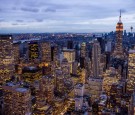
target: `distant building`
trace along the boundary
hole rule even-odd
[[[73,68],[72,70],[73,66],[73,62],[75,62],[75,50],[73,49],[63,49],[63,54],[66,59],[67,57],[68,62],[70,65],[70,73],[72,73],[72,72]]]
[[[86,55],[86,43],[83,42],[81,45],[80,56],[80,66],[81,68],[85,68],[86,64],[86,59],[85,61]]]
[[[0,35],[0,83],[4,83],[7,79],[8,81],[12,75],[14,75],[15,68],[14,67],[15,63],[14,62],[14,57],[13,44],[13,40],[12,36],[8,35]]]
[[[51,43],[49,42],[43,42],[39,44],[41,45],[41,58],[42,62],[50,63],[51,61]]]
[[[107,41],[107,43],[105,45],[105,52],[111,52],[112,50],[112,41]]]
[[[74,41],[71,40],[67,41],[67,49],[73,49],[73,42]]]
[[[123,35],[123,24],[121,20],[121,13],[120,11],[119,21],[116,26],[116,41],[115,48],[113,53],[113,57],[123,59],[124,57],[123,49],[122,45]]]
[[[83,103],[84,87],[84,84],[80,83],[78,83],[75,87],[74,89],[75,93],[75,109],[76,111],[80,111],[82,109]]]
[[[54,97],[54,84],[53,84],[54,82],[52,76],[44,76],[38,81],[38,85],[37,86],[39,87],[36,87],[36,96],[35,94],[36,98],[36,101],[35,114],[41,115],[45,113],[47,111],[46,107],[48,106],[46,106],[47,104],[52,102]]]
[[[70,75],[70,66],[67,59],[65,57],[62,61],[61,66],[62,72],[64,76],[64,78],[67,78],[68,79]]]
[[[14,56],[15,64],[19,64],[20,62],[20,43],[14,43],[13,46]]]
[[[96,40],[94,40],[92,51],[92,76],[96,78],[100,78],[102,73],[101,68],[101,62],[100,64],[101,58],[101,50],[99,42]]]
[[[129,50],[128,63],[128,77],[127,88],[127,92],[132,93],[134,89],[135,83],[134,84],[135,80],[135,70],[134,72],[135,64],[135,50]]]
[[[95,101],[93,100],[98,99],[102,91],[102,86],[103,80],[98,78],[93,78],[89,77],[88,81],[87,79],[88,86],[88,88],[89,86],[88,91],[91,96],[92,101]]]
[[[28,45],[28,57],[29,61],[33,61],[31,62],[38,60],[39,60],[40,54],[39,46],[38,42],[34,41],[36,42],[29,42]]]

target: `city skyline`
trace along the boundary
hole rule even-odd
[[[80,0],[76,0],[72,1],[70,0],[66,1],[58,0],[45,1],[41,0],[35,1],[37,0],[28,0],[30,1],[25,0],[21,1],[15,0],[12,1],[8,0],[1,0],[0,9],[0,15],[1,13],[0,20],[0,33],[18,33],[39,32],[79,32],[81,33],[86,32],[90,33],[91,32],[106,32],[115,31],[115,25],[118,21],[119,13],[120,8],[122,11],[122,21],[124,24],[124,30],[130,31],[130,27],[135,25],[135,18],[134,7],[135,1],[131,0],[124,2],[121,0],[115,0],[111,1],[103,0],[102,3],[98,0],[93,1],[85,0],[85,2]],[[6,8],[5,6],[4,4],[6,4]]]

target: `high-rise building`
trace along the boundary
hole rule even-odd
[[[20,43],[15,43],[13,44],[14,56],[14,60],[15,64],[19,64],[20,62]]]
[[[92,51],[92,76],[96,78],[100,78],[102,73],[101,68],[101,62],[100,64],[101,58],[100,60],[101,56],[101,50],[99,42],[96,40],[94,40]]]
[[[81,45],[81,50],[80,54],[81,52],[81,57],[84,57],[85,59],[86,55],[86,43],[84,41]]]
[[[62,72],[61,68],[57,68],[55,71],[55,86],[56,90],[54,90],[58,93],[57,94],[56,96],[61,97],[65,95],[65,91],[64,80],[63,72]]]
[[[10,78],[14,73],[14,69],[15,71],[14,66],[14,57],[13,44],[13,40],[12,36],[8,35],[1,35],[0,38],[0,83],[4,83],[5,81],[10,79]]]
[[[135,64],[135,50],[129,50],[128,64],[128,77],[127,88],[127,92],[132,93],[134,89],[135,83],[135,70],[134,72]]]
[[[56,61],[56,60],[58,53],[58,46],[55,44],[54,43],[52,47],[51,45],[51,61],[57,62]]]
[[[54,84],[52,76],[43,76],[39,81],[37,86],[39,87],[36,87],[36,95],[35,95],[36,97],[36,101],[35,112],[33,112],[37,115],[40,115],[45,114],[47,106],[46,105],[51,102],[53,101],[54,93],[54,86],[53,82]]]
[[[91,96],[91,100],[94,101],[96,99],[98,99],[102,91],[102,86],[103,80],[98,78],[93,78],[89,77],[88,81],[87,79],[88,87],[88,92]]]
[[[112,50],[112,41],[107,41],[107,43],[105,45],[105,52],[111,52]]]
[[[28,57],[29,61],[33,61],[31,62],[38,60],[40,55],[39,50],[39,46],[38,42],[35,41],[33,42],[28,43]]]
[[[82,83],[78,83],[77,85],[76,83],[75,90],[75,109],[76,111],[80,111],[82,109],[83,103],[84,87],[84,84]]]
[[[71,40],[67,41],[67,49],[73,49],[73,42],[74,41]]]
[[[30,115],[32,114],[31,107],[31,93],[29,89],[25,88],[19,86],[19,84],[11,83],[13,82],[8,82],[7,84],[2,87],[4,91],[4,114],[7,115]]]
[[[16,73],[19,73],[19,69],[20,57],[20,43],[16,42],[18,43],[14,43],[13,46],[14,56],[15,70]]]
[[[115,58],[119,58],[123,59],[124,57],[122,44],[123,34],[123,24],[121,20],[121,10],[120,13],[119,20],[116,26],[116,41],[115,48],[113,54],[113,55]]]
[[[51,43],[49,42],[44,42],[40,43],[41,45],[41,56],[42,54],[41,58],[42,62],[49,63],[51,62]]]
[[[64,78],[69,78],[70,74],[70,66],[67,59],[65,57],[62,61],[61,66],[62,71],[64,76]]]
[[[72,72],[73,68],[72,70],[73,64],[74,61],[75,63],[75,50],[73,49],[63,49],[63,54],[66,59],[67,57],[68,62],[70,65],[70,73],[72,73]]]
[[[86,65],[85,64],[86,59],[85,61],[86,55],[86,43],[84,41],[81,45],[80,56],[80,66],[81,68],[85,68]]]

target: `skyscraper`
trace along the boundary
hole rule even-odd
[[[85,64],[86,52],[86,43],[84,41],[81,45],[80,56],[80,66],[81,68],[85,68]]]
[[[123,32],[123,24],[121,20],[121,10],[120,13],[119,20],[116,26],[116,41],[115,48],[113,54],[113,55],[115,58],[119,58],[123,59],[124,57],[122,44]]]
[[[42,62],[44,62],[50,64],[51,60],[51,43],[47,42],[43,42],[42,44],[41,42],[41,50],[42,60],[41,58]]]
[[[92,76],[96,78],[99,78],[101,75],[101,66],[100,62],[101,54],[101,50],[99,42],[96,40],[94,40],[92,51]]]
[[[92,51],[92,76],[88,79],[87,83],[88,81],[89,90],[88,92],[92,95],[91,97],[92,101],[100,96],[102,89],[102,75],[101,77],[102,73],[101,62],[100,63],[101,59],[100,60],[101,56],[101,50],[99,42],[96,40],[94,40]]]
[[[135,64],[135,50],[129,50],[128,64],[128,77],[127,88],[127,92],[132,93],[134,89],[135,83],[135,70],[134,72]]]
[[[4,91],[4,111],[5,115],[31,115],[31,93],[29,89],[25,88],[19,86],[19,84],[11,83],[13,82],[9,82],[7,83],[5,84],[7,85],[2,86]]]
[[[14,59],[13,44],[13,39],[11,35],[1,35],[0,38],[0,83],[2,83],[9,79],[10,79],[10,78],[14,73]]]
[[[73,62],[75,62],[75,50],[73,49],[63,49],[63,54],[66,59],[67,57],[68,62],[70,66],[70,73],[72,73],[72,72],[73,68],[72,70]]]

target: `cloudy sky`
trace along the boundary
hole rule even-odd
[[[71,32],[106,32],[115,31],[115,27],[119,17],[119,10],[122,9],[122,21],[124,25],[124,29],[130,32],[130,28],[132,25],[135,29],[135,0],[0,0],[0,33],[5,33],[12,32],[16,33],[21,32]]]

